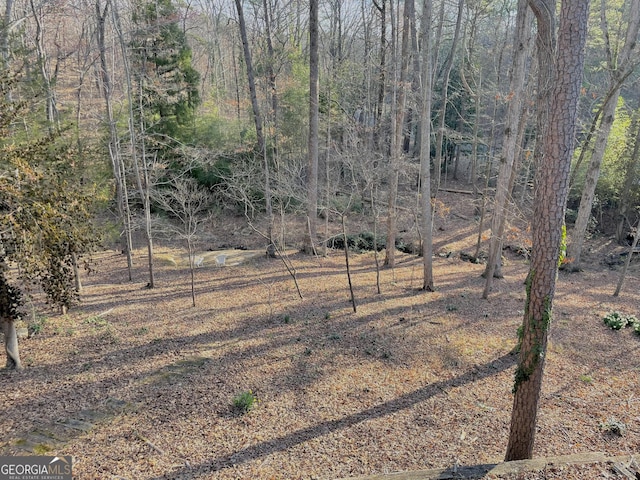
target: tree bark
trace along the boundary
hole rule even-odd
[[[239,24],[244,56],[245,60],[252,107],[256,132],[258,146],[258,150],[263,154],[265,150],[265,141],[263,129],[263,122],[258,103],[252,59],[247,36],[246,27],[242,4],[242,0],[235,0],[235,3],[239,19]]]
[[[343,213],[342,218],[342,229],[344,244],[345,256],[346,268],[350,293],[351,302],[354,313],[357,313],[357,306],[354,293],[352,281],[351,274],[349,259],[349,249],[347,236],[346,229],[346,217]]]
[[[520,351],[514,386],[514,398],[509,439],[506,455],[507,461],[531,458],[534,444],[538,406],[543,375],[549,327],[551,319],[561,245],[570,168],[573,151],[578,101],[582,76],[589,4],[588,0],[562,0],[557,47],[554,39],[555,23],[555,0],[528,0],[539,24],[537,37],[540,73],[539,84],[543,89],[539,93],[539,121],[547,121],[547,130],[537,132],[541,147],[536,150],[537,167],[536,190],[532,228],[532,258],[526,285],[527,294]],[[545,84],[550,86],[550,91],[544,89]]]

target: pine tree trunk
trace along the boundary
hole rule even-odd
[[[556,56],[556,43],[554,39],[555,23],[555,0],[528,0],[537,19],[538,29],[537,37],[540,73],[539,80],[539,126],[546,125],[546,130],[537,132],[541,148],[537,148],[536,155],[537,162],[536,193],[532,226],[532,254],[530,270],[527,279],[527,294],[519,359],[515,375],[513,407],[509,440],[506,456],[507,461],[531,458],[535,439],[536,421],[546,353],[549,326],[551,319],[563,229],[565,208],[569,184],[569,174],[573,150],[577,110],[583,67],[589,5],[588,0],[564,0],[562,4]]]

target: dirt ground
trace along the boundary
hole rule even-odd
[[[434,273],[436,293],[421,292],[422,258],[398,252],[396,268],[380,270],[381,294],[377,293],[374,253],[350,254],[357,313],[351,306],[343,251],[331,251],[327,257],[312,257],[294,252],[288,257],[297,274],[302,300],[283,262],[260,255],[236,266],[206,261],[195,271],[197,307],[191,307],[190,274],[177,248],[158,247],[155,289],[148,289],[143,250],[135,254],[134,282],[127,281],[125,257],[113,251],[99,252],[95,270],[85,277],[81,303],[63,317],[37,302],[26,320],[32,335],[20,341],[24,372],[0,371],[0,453],[4,455],[47,454],[73,455],[76,479],[326,479],[449,466],[500,463],[507,445],[515,358],[512,352],[523,315],[526,258],[506,250],[505,278],[495,281],[489,300],[481,300],[483,265],[463,260],[459,252],[474,253],[479,227],[463,193],[444,195],[441,215],[436,219]],[[613,310],[640,316],[640,263],[634,260],[620,297],[611,296],[621,269],[608,256],[617,248],[608,238],[590,243],[583,273],[559,273],[534,456],[539,457],[598,451],[611,456],[640,453],[640,338],[629,329],[614,331],[604,326],[602,317]],[[617,478],[606,463],[502,478]],[[223,229],[238,240],[218,238],[209,246],[256,246],[261,241],[238,222]],[[231,407],[235,396],[250,391],[258,399],[251,411],[243,415]],[[513,227],[511,244],[526,246],[526,229]]]

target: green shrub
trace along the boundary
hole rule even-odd
[[[43,332],[45,325],[47,321],[47,318],[39,315],[36,315],[34,319],[28,324],[28,328],[29,336],[37,335]]]
[[[614,330],[619,330],[623,328],[632,326],[634,327],[634,331],[639,332],[636,328],[638,324],[638,319],[633,315],[628,315],[621,313],[617,311],[614,311],[607,314],[603,319],[604,323],[609,327]]]
[[[254,408],[258,401],[256,395],[250,390],[237,394],[232,401],[232,406],[234,411],[241,414],[246,414]]]

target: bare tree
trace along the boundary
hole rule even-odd
[[[563,236],[564,215],[569,184],[569,173],[573,151],[578,102],[582,77],[589,5],[588,0],[562,0],[557,46],[555,39],[555,0],[528,0],[537,20],[537,40],[539,68],[538,135],[540,148],[536,150],[537,165],[536,192],[532,225],[532,253],[530,269],[526,282],[527,295],[518,363],[515,376],[513,407],[510,432],[506,455],[507,461],[531,458],[534,444],[538,409],[547,345],[548,331],[551,320],[560,252]]]
[[[399,175],[403,153],[403,137],[405,117],[407,91],[409,86],[407,82],[408,70],[411,55],[410,44],[410,20],[414,13],[414,0],[405,0],[402,16],[402,39],[400,57],[399,60],[397,42],[398,35],[393,5],[391,5],[392,37],[392,62],[394,74],[392,88],[391,133],[389,180],[386,253],[384,264],[391,267],[395,266],[395,245],[397,225],[397,212],[396,208],[398,192]],[[398,14],[398,24],[400,19]]]
[[[454,35],[452,42],[451,48],[445,60],[443,68],[442,89],[442,105],[439,118],[439,123],[436,138],[434,166],[436,177],[435,185],[436,193],[440,187],[441,181],[442,159],[442,153],[446,121],[446,115],[448,103],[449,80],[459,39],[462,22],[464,5],[464,0],[459,0],[457,16]],[[442,2],[443,7],[445,2]]]
[[[5,5],[5,10],[1,21],[0,28],[0,59],[3,63],[7,61],[9,54],[9,34],[12,24],[12,13],[14,4],[14,0],[6,0]]]
[[[44,6],[40,5],[36,6],[33,0],[30,0],[30,6],[35,24],[35,36],[34,40],[37,54],[37,64],[39,68],[43,83],[45,99],[45,107],[46,117],[50,131],[59,130],[60,126],[59,121],[59,114],[57,106],[56,92],[54,87],[57,75],[57,66],[52,74],[51,69],[50,60],[45,47],[42,12]]]
[[[112,80],[108,70],[105,35],[107,17],[110,3],[106,2],[105,7],[101,8],[99,0],[95,3],[97,26],[96,35],[99,57],[99,62],[97,62],[99,86],[103,96],[105,104],[106,121],[109,131],[109,151],[116,188],[116,201],[119,220],[123,223],[124,249],[127,259],[128,280],[132,281],[132,269],[133,265],[132,254],[133,249],[131,215],[129,203],[128,188],[126,180],[126,170],[120,148],[120,140],[113,112],[113,105],[112,101],[113,89]]]
[[[126,40],[123,33],[118,10],[116,4],[110,1],[113,23],[122,56],[126,85],[128,113],[128,122],[130,141],[130,154],[139,195],[143,205],[145,238],[147,246],[147,253],[149,280],[147,288],[155,288],[153,238],[152,231],[150,205],[150,196],[151,184],[149,176],[149,161],[145,150],[144,135],[144,120],[142,112],[139,116],[140,133],[136,131],[136,116],[134,112],[133,73],[130,65]],[[138,88],[142,88],[141,81]],[[139,95],[140,101],[143,96]]]
[[[188,254],[191,283],[192,306],[196,307],[195,280],[195,246],[201,226],[209,219],[207,212],[212,202],[212,198],[208,191],[200,187],[195,180],[184,175],[172,178],[163,188],[155,188],[152,193],[152,199],[166,212],[175,219],[177,223],[169,225],[169,230],[185,242]]]
[[[514,174],[514,168],[517,152],[519,124],[523,119],[524,101],[527,66],[528,60],[531,54],[531,29],[533,17],[526,0],[519,0],[516,21],[516,28],[514,34],[514,51],[512,63],[509,93],[508,97],[509,101],[505,125],[503,142],[498,175],[491,228],[491,237],[488,258],[484,274],[485,278],[485,286],[482,297],[486,299],[488,297],[496,270],[499,270],[503,238],[507,213],[506,209],[511,189],[511,180]]]

